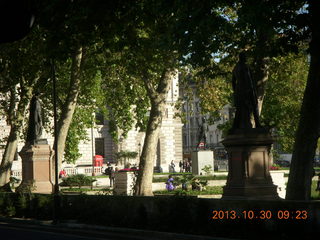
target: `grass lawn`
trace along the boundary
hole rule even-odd
[[[223,191],[222,186],[210,186],[206,187],[206,190],[200,191],[190,190],[186,191],[179,188],[173,191],[161,190],[163,191],[154,191],[154,194],[157,195],[185,195],[189,196],[206,195],[219,195],[223,193]]]
[[[317,191],[315,190],[317,185],[317,181],[312,181],[311,192],[311,198],[315,200],[320,200],[320,196],[319,191]]]
[[[199,176],[195,176],[200,180],[226,180],[227,178],[227,176],[225,175],[217,175],[219,176],[214,175],[210,175],[206,176],[203,175]],[[153,180],[154,183],[159,182],[166,182],[168,178],[169,177],[154,177]],[[183,177],[180,175],[181,176],[177,175],[173,175],[173,177],[174,179],[179,177]],[[189,175],[191,175],[190,173]]]
[[[205,191],[195,191],[193,190],[185,191],[180,188],[177,189],[173,191],[162,190],[160,191],[154,191],[155,196],[156,195],[179,195],[183,196],[183,195],[187,196],[208,195],[220,195],[224,192],[222,186],[207,186]],[[65,193],[72,192],[77,192],[81,193],[92,192],[99,192],[106,193],[108,192],[109,194],[113,191],[108,188],[101,189],[80,188],[81,189],[75,187],[71,188],[64,188],[60,191]],[[320,197],[319,192],[315,191],[317,183],[317,181],[313,181],[312,184],[311,192],[311,196],[312,200],[320,200]]]
[[[154,175],[171,175],[169,174],[174,175],[190,175],[193,173],[189,172],[184,172],[180,173],[180,172],[171,173],[167,172],[162,172],[164,173],[154,173]]]

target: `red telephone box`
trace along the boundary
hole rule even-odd
[[[94,166],[97,167],[98,167],[103,165],[103,156],[101,155],[95,155],[94,158]]]

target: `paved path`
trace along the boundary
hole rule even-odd
[[[102,239],[109,240],[180,240],[229,240],[226,238],[220,238],[203,236],[172,233],[140,230],[136,229],[119,228],[91,225],[71,223],[64,222],[66,223],[53,224],[49,221],[40,221],[21,219],[12,219],[0,218],[0,232],[1,240],[76,240],[98,240]]]

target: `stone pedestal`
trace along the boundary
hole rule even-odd
[[[192,174],[195,175],[205,175],[205,173],[202,169],[207,165],[211,166],[212,168],[212,174],[214,170],[214,162],[213,151],[209,150],[199,150],[201,151],[192,152],[191,158],[192,162]]]
[[[271,163],[269,155],[273,139],[267,131],[263,129],[247,129],[245,130],[236,130],[233,134],[229,134],[222,142],[228,153],[228,160],[229,170],[227,182],[223,192],[223,198],[226,199],[230,198],[233,199],[279,199],[277,192],[277,187],[273,184],[269,170],[270,165]]]
[[[22,183],[18,188],[22,187],[27,186],[33,185],[32,189],[31,187],[32,192],[39,193],[53,193],[53,185],[52,181],[53,173],[53,169],[52,158],[53,152],[51,149],[50,145],[46,144],[37,144],[35,145],[25,145],[19,153],[22,159]]]
[[[134,172],[115,172],[114,195],[125,195],[132,196],[133,194],[135,179],[136,178]]]

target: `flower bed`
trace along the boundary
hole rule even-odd
[[[121,169],[117,172],[132,172],[139,171],[139,169],[135,168],[123,168],[125,169]]]

